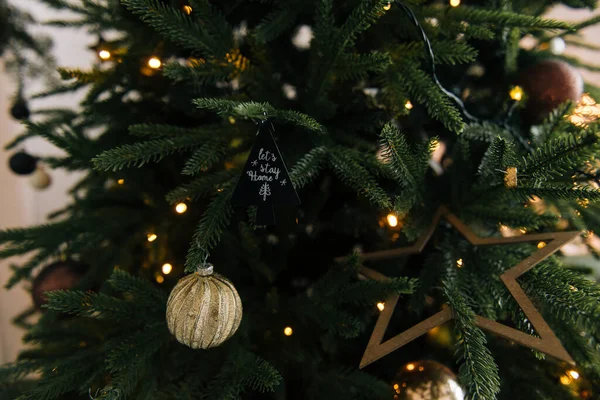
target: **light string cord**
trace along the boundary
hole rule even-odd
[[[409,7],[398,1],[396,2],[404,12],[412,24],[419,29],[427,57],[429,61],[431,77],[442,92],[452,99],[458,106],[465,117],[473,122],[479,122],[479,119],[468,112],[462,100],[443,86],[436,75],[435,66],[435,56],[429,38],[413,12]]]
[[[417,27],[421,35],[422,40],[424,44],[426,54],[430,64],[430,72],[432,78],[439,89],[454,101],[458,106],[465,117],[473,122],[481,122],[479,119],[468,112],[462,100],[443,86],[437,76],[435,69],[435,55],[433,51],[431,43],[426,33],[412,10],[400,1],[394,1],[403,11],[413,25]],[[531,154],[535,151],[526,139],[518,133],[515,129],[510,126],[509,122],[513,114],[517,107],[518,102],[514,102],[509,108],[501,124],[503,128],[507,130],[519,143],[525,150]],[[600,185],[600,177],[594,175],[578,169],[577,172],[591,179]]]

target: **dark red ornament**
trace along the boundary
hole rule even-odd
[[[523,115],[524,120],[532,124],[539,123],[551,113],[555,108],[569,100],[577,102],[583,94],[583,78],[578,70],[566,62],[554,59],[547,59],[541,61],[521,72],[517,83],[522,87],[527,97],[527,101]]]
[[[69,260],[58,261],[43,268],[42,270],[33,281],[32,286],[32,296],[35,307],[40,310],[42,306],[47,303],[46,292],[58,290],[65,290],[74,288],[81,280],[88,270],[89,266],[81,262]]]

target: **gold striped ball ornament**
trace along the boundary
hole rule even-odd
[[[213,265],[206,264],[199,267],[197,271],[181,279],[172,290],[167,303],[166,317],[169,330],[179,342],[193,349],[206,349],[218,346],[231,337],[237,330],[242,318],[242,304],[239,296],[233,284],[226,278],[213,272]]]

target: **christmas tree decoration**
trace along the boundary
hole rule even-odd
[[[45,266],[32,282],[31,294],[36,309],[41,310],[43,305],[47,303],[46,293],[52,291],[74,289],[90,268],[87,264],[70,259],[55,262],[49,265]]]
[[[21,175],[29,175],[33,173],[36,169],[37,165],[37,159],[24,151],[20,151],[12,155],[9,160],[9,166],[12,171],[16,174]]]
[[[24,120],[28,119],[30,115],[30,111],[27,103],[24,99],[20,98],[12,105],[10,112],[13,118],[17,120]]]
[[[505,187],[510,188],[516,188],[517,186],[517,168],[515,167],[508,167],[505,172],[504,181],[504,183]]]
[[[504,273],[499,277],[540,337],[536,337],[510,327],[477,315],[474,323],[481,328],[525,346],[539,351],[574,365],[573,360],[517,281],[519,277],[556,252],[564,245],[579,236],[580,232],[552,232],[509,237],[494,237],[482,238],[473,233],[469,227],[444,207],[440,207],[425,233],[411,246],[362,254],[361,259],[365,261],[380,261],[408,255],[421,253],[432,237],[441,219],[445,219],[473,245],[479,246],[492,245],[502,245],[543,241],[547,244]],[[360,369],[368,365],[454,318],[451,308],[446,306],[441,311],[403,332],[383,342],[383,340],[400,295],[392,295],[385,301],[386,307],[380,314],[360,364]],[[366,267],[361,267],[360,274],[368,278],[381,281],[389,279],[385,275]],[[463,267],[462,258],[457,263],[457,267]],[[348,258],[342,257],[336,260],[341,263]]]
[[[552,38],[549,43],[549,49],[552,54],[557,55],[562,55],[564,52],[566,48],[566,44],[565,40],[561,37],[556,37]]]
[[[52,184],[52,179],[50,175],[46,171],[44,167],[38,166],[33,174],[29,177],[29,181],[32,187],[38,190],[42,190],[47,188]]]
[[[272,133],[274,129],[271,120],[264,120],[259,123],[256,141],[251,151],[232,197],[232,204],[240,206],[258,205],[256,220],[257,225],[275,225],[274,205],[299,205],[300,201],[292,183],[286,166]]]
[[[577,126],[584,127],[588,126],[591,122],[597,121],[600,116],[600,105],[598,105],[593,97],[586,93],[582,96],[572,114],[568,116],[570,122]]]
[[[166,317],[169,330],[179,342],[193,349],[206,349],[218,346],[235,334],[242,319],[242,304],[238,294],[232,283],[224,277],[213,272],[214,267],[210,264],[206,264],[199,267],[197,271],[181,279],[173,289],[168,299]]]
[[[527,102],[524,115],[529,122],[534,123],[539,123],[551,112],[560,105],[568,101],[578,101],[583,93],[583,79],[579,71],[564,61],[552,59],[546,59],[526,69],[520,73],[518,80],[519,85],[523,88],[527,96]]]
[[[458,378],[454,372],[447,367],[440,363],[432,360],[421,360],[407,363],[400,368],[392,381],[392,387],[395,394],[393,398],[399,400],[460,400],[464,400],[464,392],[459,383]]]

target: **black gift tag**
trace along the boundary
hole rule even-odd
[[[272,135],[272,121],[266,120],[259,123],[257,137],[244,168],[243,173],[232,196],[232,204],[243,206],[258,205],[256,224],[261,225],[275,225],[273,205],[299,205],[300,201],[290,179],[287,169],[280,152]]]

